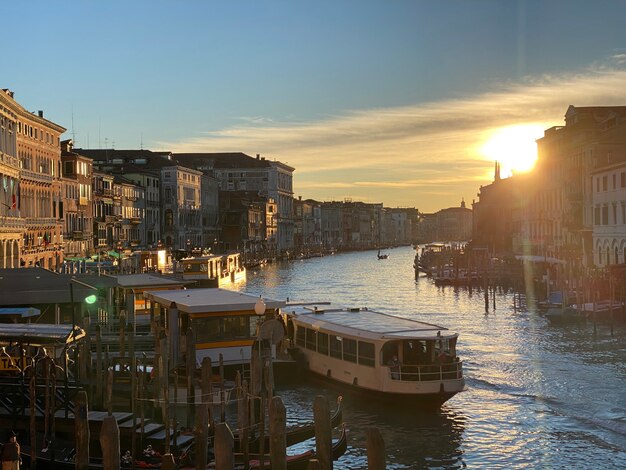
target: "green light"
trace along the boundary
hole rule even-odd
[[[91,294],[93,295],[90,295],[85,298],[85,302],[88,304],[93,304],[97,301],[97,297],[95,294]]]

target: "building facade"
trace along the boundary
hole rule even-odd
[[[3,124],[3,172],[7,182],[5,191],[4,178],[2,183],[5,196],[10,193],[10,207],[2,206],[5,210],[2,233],[2,264],[8,267],[27,266],[39,266],[54,270],[59,268],[63,261],[63,225],[61,213],[62,207],[61,155],[60,136],[66,129],[44,118],[43,111],[39,111],[35,114],[28,111],[15,101],[13,92],[4,89],[0,93],[0,107]],[[14,171],[15,157],[19,165],[19,173],[16,179]]]

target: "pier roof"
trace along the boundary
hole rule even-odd
[[[118,285],[126,288],[149,287],[158,287],[169,286],[174,287],[178,286],[182,287],[190,282],[178,280],[168,277],[159,276],[151,274],[129,274],[127,275],[120,275],[116,276]]]
[[[79,340],[85,337],[85,331],[81,328],[77,326],[62,324],[64,325],[19,323],[17,324],[0,324],[0,344],[6,344],[18,342],[27,343],[34,346],[54,344],[64,344]]]
[[[258,296],[251,295],[219,288],[202,288],[200,289],[177,290],[171,291],[155,291],[143,293],[145,297],[167,307],[171,307],[174,303],[179,311],[190,313],[212,313],[232,311],[254,311],[254,307],[259,298]],[[270,309],[275,309],[284,307],[287,302],[263,298],[266,307]]]

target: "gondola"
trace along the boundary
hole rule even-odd
[[[315,428],[313,423],[304,425],[295,426],[286,430],[286,443],[287,447],[300,443],[315,436]],[[334,428],[338,426],[342,423],[342,396],[337,397],[337,406],[331,418],[331,427]],[[255,439],[251,439],[249,443],[249,450],[252,452],[259,450],[259,441],[258,437]],[[237,452],[241,451],[240,442],[238,435],[235,435],[235,451]],[[269,435],[265,435],[265,449],[269,449]]]
[[[314,450],[310,450],[303,453],[291,456],[287,455],[287,470],[306,470],[308,467],[309,461],[316,458],[316,453]],[[333,460],[338,460],[347,451],[347,436],[345,424],[343,424],[339,439],[333,442],[331,452]],[[250,460],[249,465],[249,469],[256,469],[261,468],[261,463],[258,458],[255,460]],[[268,458],[264,463],[264,468],[271,468],[271,463]],[[236,468],[243,468],[243,465],[236,464]]]

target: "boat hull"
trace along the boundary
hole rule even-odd
[[[306,370],[307,378],[320,383],[331,385],[336,389],[370,399],[381,400],[390,403],[395,403],[399,402],[411,405],[416,408],[433,409],[439,408],[444,403],[455,395],[464,390],[442,391],[434,393],[400,393],[375,390],[354,385],[340,381],[309,369]]]

